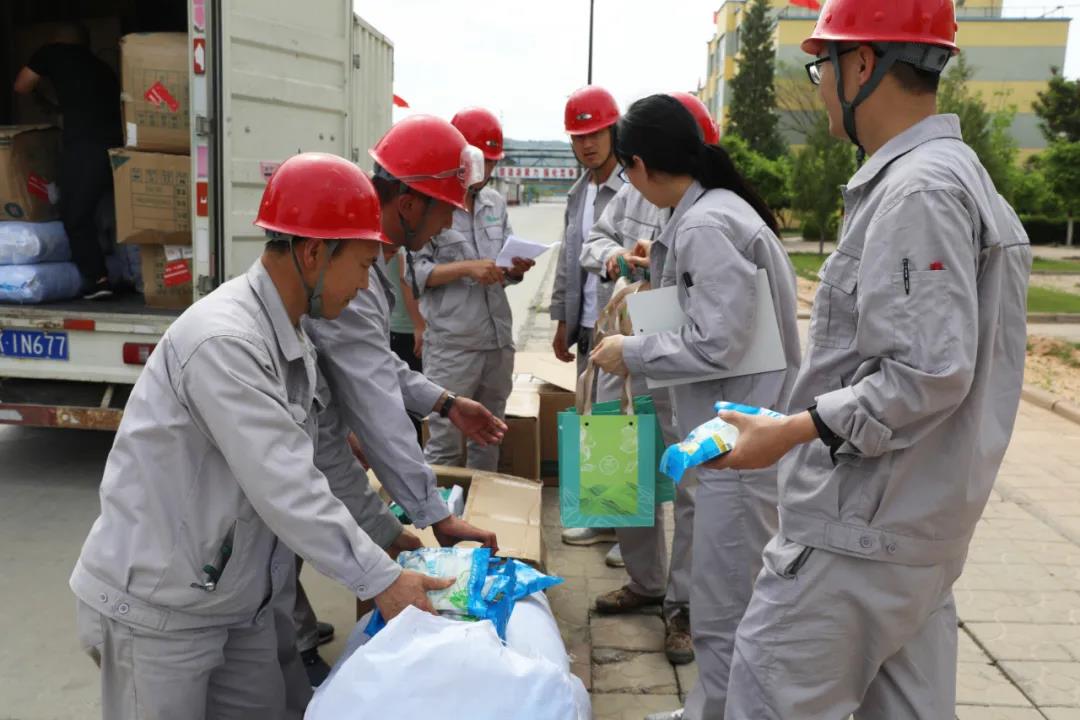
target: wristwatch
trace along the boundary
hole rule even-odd
[[[819,437],[825,445],[829,447],[831,460],[836,464],[836,453],[845,440],[833,432],[821,418],[817,410],[816,404],[807,409],[809,413]]]
[[[447,418],[458,396],[448,391],[444,401],[438,412],[441,418]]]

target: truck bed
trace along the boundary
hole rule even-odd
[[[136,293],[128,293],[105,300],[89,300],[77,299],[61,302],[32,305],[0,304],[0,316],[17,317],[32,317],[46,315],[58,315],[82,317],[104,315],[134,315],[155,316],[172,319],[178,317],[182,311],[169,309],[158,309],[146,307],[143,295]]]

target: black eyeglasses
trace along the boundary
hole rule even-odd
[[[831,54],[826,56],[819,58],[806,64],[805,68],[810,81],[813,85],[818,86],[821,82],[821,65],[832,60]],[[858,49],[858,45],[837,52],[837,58]]]

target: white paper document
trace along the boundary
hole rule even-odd
[[[538,257],[550,249],[551,245],[545,245],[520,238],[514,235],[510,235],[506,239],[503,247],[496,260],[496,266],[509,268],[513,266],[512,258],[519,258],[531,260]]]
[[[757,274],[755,325],[749,347],[737,365],[729,370],[698,376],[690,376],[666,380],[655,380],[647,377],[647,386],[651,389],[663,388],[699,382],[737,377],[785,369],[787,365],[766,270],[758,269]],[[627,306],[635,335],[646,335],[660,332],[678,330],[690,321],[679,305],[676,285],[627,296]]]

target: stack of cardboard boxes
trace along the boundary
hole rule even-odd
[[[147,306],[181,310],[192,302],[192,270],[191,175],[187,36],[183,33],[146,33],[123,36],[120,43],[121,76],[125,148],[110,150],[115,185],[117,242],[140,245],[144,289]]]

